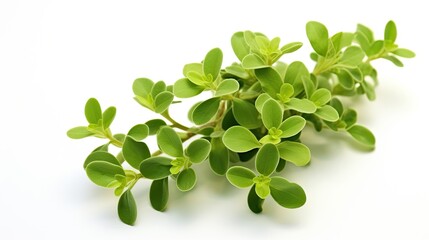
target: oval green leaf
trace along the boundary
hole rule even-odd
[[[398,56],[406,58],[411,58],[415,57],[415,53],[413,51],[403,48],[399,48],[395,50],[392,53]]]
[[[235,32],[231,38],[231,44],[234,52],[238,59],[241,61],[244,57],[250,53],[250,49],[245,40],[243,32]]]
[[[100,119],[102,119],[102,111],[99,103],[96,98],[91,98],[86,102],[85,109],[85,115],[88,122],[89,123],[98,125]]]
[[[288,138],[294,136],[300,132],[304,128],[306,124],[306,120],[303,117],[294,115],[288,118],[282,122],[279,128],[282,132],[283,133],[279,136],[282,138]]]
[[[192,163],[199,163],[205,160],[209,155],[211,148],[211,146],[210,142],[205,139],[198,139],[190,143],[186,150],[186,153]]]
[[[216,90],[215,95],[217,97],[232,94],[238,91],[239,89],[239,83],[234,79],[225,79],[219,84]]]
[[[104,151],[94,151],[96,152],[92,152],[86,159],[83,166],[85,170],[85,168],[92,162],[97,161],[102,161],[111,163],[118,166],[121,166],[119,161],[118,161],[116,157],[109,153]]]
[[[150,95],[150,93],[154,84],[155,83],[151,80],[147,78],[137,78],[133,83],[133,84],[132,88],[135,95],[140,96],[144,98],[147,98],[148,95]]]
[[[129,225],[134,225],[135,222],[137,217],[137,206],[134,198],[133,195],[130,190],[126,190],[121,196],[118,203],[118,215],[121,221]]]
[[[114,107],[109,107],[103,112],[102,116],[103,128],[105,129],[109,128],[115,117],[116,113],[116,108]]]
[[[183,78],[178,80],[174,83],[173,90],[173,92],[176,97],[183,98],[189,98],[197,95],[201,93],[205,88],[202,86],[197,85],[192,82],[188,79],[187,78]]]
[[[308,147],[301,143],[288,141],[286,141],[277,145],[278,150],[281,158],[287,161],[291,162],[297,166],[303,166],[307,165],[310,161],[311,157],[311,155],[310,151]]]
[[[263,199],[267,198],[270,194],[270,187],[269,182],[260,182],[255,184],[255,191],[259,198]]]
[[[97,185],[104,187],[114,187],[118,182],[116,178],[115,177],[116,175],[120,175],[125,177],[125,173],[122,167],[112,163],[104,161],[93,161],[87,165],[86,169],[85,169],[88,177],[91,181]]]
[[[256,108],[253,104],[247,101],[236,98],[233,99],[233,104],[232,109],[234,117],[239,124],[249,129],[254,129],[259,127],[263,124],[259,116],[259,113]]]
[[[227,172],[229,165],[229,161],[230,157],[228,149],[227,149],[223,143],[221,138],[212,138],[211,141],[211,150],[209,156],[209,161],[211,169],[217,174],[219,175],[223,175]]]
[[[289,102],[285,103],[286,107],[290,109],[295,110],[299,112],[306,113],[314,113],[317,109],[316,105],[311,101],[307,99],[305,99],[291,98]]]
[[[283,119],[283,110],[281,106],[280,106],[278,102],[272,99],[268,99],[264,104],[262,108],[261,115],[264,126],[268,129],[274,128],[278,128],[280,125]]]
[[[226,174],[226,176],[229,182],[233,185],[238,188],[246,188],[251,186],[254,184],[253,179],[256,176],[254,172],[247,168],[240,166],[235,166],[230,168],[229,168]]]
[[[80,139],[94,135],[94,133],[90,132],[86,126],[78,126],[80,127],[75,127],[67,131],[67,136],[72,139]]]
[[[195,172],[191,167],[180,172],[178,176],[177,177],[176,183],[177,187],[179,190],[184,192],[192,190],[196,184],[197,178]]]
[[[223,58],[223,54],[221,50],[218,48],[214,48],[207,53],[203,62],[203,70],[204,74],[208,77],[210,75],[211,75],[213,80],[216,80],[217,77],[221,68]]]
[[[145,124],[138,124],[134,126],[133,126],[129,131],[127,135],[132,138],[136,141],[139,141],[145,139],[149,134],[149,127]]]
[[[344,52],[340,60],[339,64],[348,66],[352,67],[356,67],[357,65],[361,64],[363,59],[365,56],[365,54],[361,48],[356,46],[349,46]]]
[[[305,204],[306,200],[306,195],[303,189],[298,185],[294,183],[291,183],[285,179],[281,177],[272,177],[270,184],[270,189],[271,195],[276,202],[280,205],[286,208],[296,208],[300,207]]]
[[[168,202],[169,196],[169,195],[168,177],[158,180],[154,180],[151,185],[150,190],[149,197],[150,195],[150,201],[153,208],[158,211],[164,211],[166,208]]]
[[[157,142],[160,149],[160,150],[169,155],[175,157],[182,157],[183,155],[183,149],[182,142],[180,138],[176,132],[170,127],[168,126],[163,126],[165,127],[161,127],[157,134]]]
[[[155,180],[162,179],[167,177],[171,174],[170,169],[172,167],[171,163],[171,159],[165,157],[161,157],[157,156],[158,157],[152,157],[147,159],[141,163],[140,167],[140,171],[144,177],[150,179]]]
[[[325,56],[328,50],[329,38],[328,31],[326,27],[322,24],[318,22],[314,21],[311,21],[306,24],[306,33],[311,45],[315,51],[317,53],[322,56]]]
[[[151,156],[150,151],[147,145],[143,142],[139,142],[130,137],[126,137],[122,148],[122,153],[126,162],[128,162],[133,168],[138,169],[139,169],[140,165],[143,161]]]
[[[360,125],[355,125],[346,130],[354,139],[363,144],[372,147],[374,147],[376,141],[374,136],[371,131],[364,127]]]
[[[166,110],[167,110],[170,105],[173,101],[174,97],[173,93],[172,93],[168,91],[165,91],[160,93],[155,97],[154,106],[154,111],[157,113],[162,113]]]
[[[256,193],[255,189],[255,185],[253,185],[249,192],[247,200],[249,209],[253,212],[257,214],[262,212],[263,210],[262,206],[264,202],[264,199],[261,199]]]
[[[255,136],[248,129],[241,126],[234,126],[230,128],[224,133],[222,140],[226,147],[231,150],[237,152],[246,152],[256,148],[260,147],[261,145]]]
[[[276,70],[270,67],[267,67],[267,68],[255,70],[255,75],[259,82],[261,83],[262,89],[272,97],[277,99],[277,92],[278,94],[283,83],[283,81],[280,76]]]
[[[320,118],[326,121],[333,122],[337,121],[339,119],[339,115],[337,111],[333,107],[329,105],[325,105],[317,109],[315,113],[314,114]]]
[[[255,162],[256,166],[256,170],[261,174],[265,176],[270,176],[275,170],[278,164],[279,160],[279,152],[277,148],[274,144],[268,143],[266,144],[265,144],[261,147],[256,155],[256,158]]]
[[[397,31],[395,23],[393,21],[389,21],[386,25],[384,35],[384,39],[387,44],[390,45],[394,43],[396,39],[397,35]]]
[[[149,135],[155,135],[161,127],[167,125],[164,120],[160,119],[153,119],[146,122],[145,125],[147,125],[149,129]]]
[[[199,125],[204,124],[210,121],[216,114],[219,108],[220,103],[221,99],[217,97],[216,97],[208,99],[202,102],[193,110],[192,115],[192,119],[195,124]]]
[[[281,47],[280,51],[281,49],[282,54],[291,53],[296,51],[302,47],[303,43],[299,42],[292,42],[287,44],[282,47]]]
[[[242,59],[242,65],[244,69],[259,69],[269,67],[269,65],[265,63],[265,62],[262,58],[255,54],[251,54],[253,53],[249,54]]]
[[[327,89],[323,88],[319,88],[321,89],[318,89],[312,94],[310,99],[315,105],[319,107],[324,105],[330,101],[331,99],[331,92]]]

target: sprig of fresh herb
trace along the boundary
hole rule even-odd
[[[317,63],[311,73],[303,62],[284,63],[278,60],[284,55],[297,51],[303,44],[299,42],[292,42],[281,46],[279,37],[270,39],[261,33],[248,31],[234,33],[231,39],[232,49],[240,62],[222,68],[223,54],[219,48],[211,49],[201,62],[186,64],[183,69],[183,77],[170,86],[162,81],[155,82],[147,78],[136,78],[132,87],[136,101],[144,107],[159,114],[164,119],[154,119],[135,125],[125,134],[112,134],[110,126],[116,116],[116,107],[110,107],[103,111],[98,101],[92,98],[87,101],[84,112],[89,125],[71,128],[66,134],[74,140],[92,136],[108,140],[104,144],[93,150],[85,160],[83,166],[90,180],[101,187],[112,188],[116,196],[120,196],[118,206],[118,217],[126,224],[133,225],[137,217],[137,206],[131,190],[140,179],[152,181],[149,196],[152,207],[160,212],[166,209],[169,197],[169,179],[175,181],[178,189],[184,192],[192,190],[197,183],[197,176],[193,166],[207,160],[214,173],[226,177],[231,184],[239,188],[250,188],[247,205],[255,213],[261,212],[264,199],[270,196],[281,206],[288,208],[298,208],[306,202],[305,192],[300,186],[280,176],[287,162],[300,166],[306,166],[311,160],[310,150],[300,139],[302,129],[311,124],[317,132],[327,129],[348,134],[358,142],[370,149],[375,148],[375,136],[365,127],[357,124],[357,112],[342,103],[341,98],[365,95],[370,101],[375,99],[374,89],[378,82],[376,70],[371,63],[377,59],[385,59],[402,68],[402,62],[396,57],[411,58],[415,56],[414,52],[396,45],[396,25],[390,20],[385,27],[384,39],[376,40],[371,29],[359,23],[356,32],[340,32],[330,36],[326,27],[319,22],[311,21],[306,24],[306,32],[310,43],[314,50],[309,56]],[[212,98],[196,103],[189,111],[188,117],[194,126],[188,127],[176,121],[169,113],[169,108],[174,106],[174,98],[190,98],[198,95],[204,91],[212,91]],[[151,152],[145,141],[149,135],[155,135],[159,150]],[[244,167],[241,163],[253,160],[255,164],[254,170]],[[116,156],[110,153],[110,144],[118,149]]]

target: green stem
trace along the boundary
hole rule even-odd
[[[189,130],[189,127],[187,127],[179,123],[172,118],[169,114],[168,110],[165,111],[165,112],[161,114],[162,116],[172,123],[172,127],[175,127],[182,130],[187,131]]]

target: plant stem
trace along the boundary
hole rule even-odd
[[[175,127],[182,130],[187,131],[189,130],[189,127],[187,127],[179,123],[172,118],[169,114],[168,110],[165,111],[165,112],[161,114],[162,116],[172,123],[172,127]]]

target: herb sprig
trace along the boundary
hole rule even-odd
[[[414,52],[396,45],[397,30],[394,21],[389,21],[386,26],[383,39],[376,40],[368,27],[358,24],[356,32],[341,32],[331,35],[323,24],[311,20],[306,26],[307,37],[314,51],[309,55],[316,64],[311,73],[303,62],[297,61],[286,63],[279,61],[282,56],[299,50],[304,43],[294,42],[281,45],[278,37],[270,39],[262,33],[247,31],[234,33],[231,39],[232,48],[239,61],[223,68],[223,52],[217,47],[207,53],[202,61],[186,64],[183,69],[183,76],[171,86],[162,81],[155,82],[147,78],[139,78],[134,81],[132,88],[137,102],[145,108],[160,114],[161,118],[137,124],[126,133],[112,134],[110,127],[116,115],[116,107],[109,107],[103,111],[95,97],[88,100],[84,110],[88,125],[71,128],[66,134],[74,140],[92,136],[108,141],[93,150],[85,160],[83,166],[90,180],[97,185],[113,189],[114,194],[119,197],[118,208],[119,218],[126,224],[133,225],[137,217],[137,205],[131,192],[136,183],[142,179],[152,181],[149,196],[152,207],[159,211],[165,211],[169,198],[169,182],[173,181],[179,190],[185,192],[192,190],[197,183],[197,175],[193,167],[207,160],[214,173],[226,177],[231,184],[239,188],[250,188],[247,201],[251,212],[260,213],[265,199],[270,196],[281,206],[287,208],[297,208],[306,203],[306,194],[298,184],[290,182],[280,174],[288,162],[299,167],[307,165],[311,159],[310,149],[300,139],[303,128],[311,125],[318,133],[324,129],[347,134],[368,149],[375,149],[375,136],[364,126],[357,124],[357,112],[341,102],[342,98],[364,95],[370,100],[375,100],[375,88],[378,82],[377,72],[371,63],[376,59],[385,59],[400,67],[404,66],[398,57],[411,58],[415,56]],[[178,107],[175,98],[191,98],[205,91],[210,91],[213,97],[197,103],[189,110],[188,117],[195,126],[188,127],[175,120],[169,113],[169,108]],[[158,148],[151,153],[146,141],[149,135],[155,135]],[[254,160],[254,169],[245,168],[241,163]],[[111,152],[111,145],[120,150],[115,156]]]

